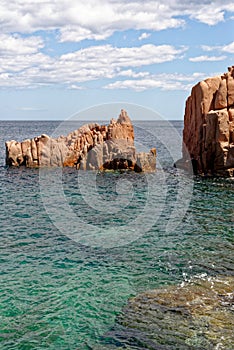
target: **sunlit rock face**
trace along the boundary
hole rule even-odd
[[[61,136],[55,139],[43,134],[40,136],[20,142],[14,140],[6,142],[6,165],[11,166],[42,167],[67,166],[82,170],[115,170],[122,169],[138,171],[154,171],[156,167],[156,149],[152,149],[149,153],[137,153],[134,144],[134,131],[132,123],[126,111],[122,110],[117,120],[112,119],[109,125],[87,124],[65,136]]]
[[[233,349],[234,339],[234,277],[228,277],[220,276],[218,277],[207,277],[195,278],[189,282],[185,282],[180,285],[175,285],[149,291],[143,293],[129,300],[122,313],[118,318],[116,324],[110,332],[105,335],[113,344],[131,349],[159,349],[172,350],[177,349],[190,350]]]
[[[234,176],[234,66],[228,68],[228,72],[220,76],[209,78],[199,83],[192,88],[191,95],[187,98],[184,119],[183,144],[183,161],[179,164],[185,166],[191,157],[195,173],[207,175]]]

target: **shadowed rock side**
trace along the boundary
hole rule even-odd
[[[184,121],[183,142],[184,142],[183,151],[183,159],[179,161],[176,165],[185,167],[189,162],[189,156],[191,159],[195,173],[203,175],[234,176],[234,66],[228,68],[228,72],[220,76],[209,78],[199,83],[191,89],[192,91],[186,102]]]
[[[134,130],[130,119],[125,111],[121,109],[121,113],[117,121],[112,119],[109,125],[89,124],[85,125],[69,134],[65,137],[61,136],[55,139],[43,134],[37,137],[19,142],[13,140],[6,142],[6,166],[19,166],[23,165],[27,167],[67,167],[75,167],[82,170],[103,170],[108,169],[112,170],[123,169],[127,169],[137,171],[154,171],[156,167],[156,149],[152,149],[149,153],[136,153],[136,149],[134,145]]]
[[[119,348],[139,349],[190,350],[201,350],[222,349],[229,350],[233,349],[234,339],[234,315],[233,311],[234,303],[234,277],[230,277],[220,276],[216,278],[212,277],[204,279],[195,279],[177,286],[171,286],[142,293],[129,301],[118,318],[115,327],[105,335],[109,342]]]

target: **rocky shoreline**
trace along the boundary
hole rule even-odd
[[[132,123],[126,111],[122,110],[118,119],[111,120],[109,125],[87,124],[65,136],[61,136],[57,138],[52,138],[44,134],[40,136],[20,142],[14,140],[6,142],[6,166],[43,167],[74,167],[79,170],[116,170],[120,169],[133,170],[139,172],[150,172],[156,170],[156,148],[151,149],[148,153],[137,153],[134,144],[134,131]],[[228,72],[218,76],[206,79],[193,86],[191,93],[186,102],[184,121],[182,158],[175,163],[176,167],[184,169],[196,175],[209,176],[234,176],[234,66],[228,68]]]

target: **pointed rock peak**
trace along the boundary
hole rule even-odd
[[[126,124],[132,124],[131,120],[128,115],[126,111],[123,109],[121,109],[121,112],[117,121],[117,123]]]
[[[110,121],[110,124],[116,124],[117,122],[113,117]]]
[[[231,76],[234,77],[234,66],[230,66],[232,67],[228,67],[228,71]]]

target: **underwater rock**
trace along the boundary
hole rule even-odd
[[[129,346],[130,349],[162,349],[171,350],[178,349],[195,350],[222,349],[229,350],[233,349],[234,339],[234,277],[213,277],[195,278],[189,282],[185,282],[178,286],[174,285],[145,292],[129,300],[122,313],[118,318],[115,327],[104,337],[109,337],[109,341],[120,346]]]
[[[55,139],[43,134],[30,140],[19,142],[13,140],[6,142],[6,166],[19,166],[23,165],[27,167],[53,167],[57,166],[72,167],[83,170],[104,170],[108,169],[112,170],[125,169],[139,171],[154,171],[156,167],[156,150],[154,149],[147,153],[137,153],[134,144],[134,129],[131,121],[125,110],[121,110],[118,120],[112,119],[109,125],[90,124],[84,125],[80,128],[72,132],[65,137],[61,136]]]

